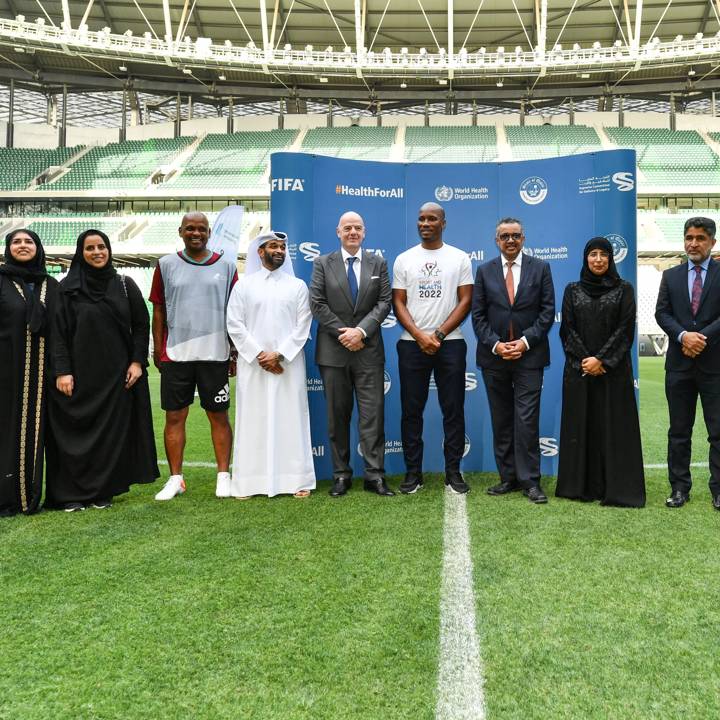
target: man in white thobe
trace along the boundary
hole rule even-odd
[[[291,261],[287,254],[286,234],[269,230],[253,240],[248,251],[245,274],[237,282],[230,297],[227,310],[228,331],[239,354],[236,381],[237,394],[233,467],[230,495],[239,498],[261,495],[293,494],[297,497],[307,497],[316,486],[313,461],[303,348],[308,338],[312,319],[307,287],[303,281],[295,277]]]

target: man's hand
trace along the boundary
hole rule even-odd
[[[280,363],[280,353],[273,351],[264,351],[258,354],[257,359],[261,367],[265,370],[273,374],[281,374],[285,371]]]
[[[606,371],[600,360],[597,357],[591,356],[582,360],[581,366],[584,373],[594,376],[598,376],[606,373]]]
[[[504,343],[499,341],[495,349],[496,354],[504,360],[508,360],[510,361],[519,359],[526,350],[526,346],[522,340],[515,340]]]
[[[56,382],[56,386],[59,391],[68,397],[71,397],[74,389],[74,377],[71,375],[62,375],[57,377]]]
[[[132,362],[128,368],[126,372],[126,378],[125,389],[130,389],[137,381],[142,375],[142,365],[138,362]]]
[[[352,328],[344,327],[340,329],[340,333],[337,340],[347,349],[353,352],[363,349],[364,345],[364,336],[362,332],[359,328]]]
[[[706,340],[707,340],[706,336],[701,333],[687,331],[683,334],[681,343],[684,354],[690,357],[695,357],[701,353],[705,348],[707,344]]]
[[[441,345],[441,341],[436,337],[434,333],[428,333],[420,332],[416,335],[415,339],[422,352],[429,355],[433,355],[437,353]]]

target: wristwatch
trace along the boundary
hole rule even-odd
[[[443,342],[446,337],[445,333],[438,329],[434,330],[434,334],[440,342]]]

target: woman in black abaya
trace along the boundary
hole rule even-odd
[[[54,441],[48,446],[47,505],[72,511],[91,506],[99,508],[109,507],[114,496],[127,492],[131,484],[152,482],[159,476],[153,430],[146,368],[149,338],[149,315],[140,291],[131,278],[118,275],[112,264],[112,253],[108,236],[93,228],[80,235],[68,275],[60,284],[56,311],[53,315],[52,364],[55,386],[51,393],[49,412]]]
[[[588,501],[599,500],[605,505],[640,507],[645,505],[645,487],[638,413],[634,393],[631,354],[635,331],[636,306],[633,286],[619,277],[614,263],[612,246],[605,237],[595,237],[586,244],[580,281],[568,285],[564,293],[560,334],[566,358],[563,381],[563,395],[557,496]]]
[[[39,510],[42,492],[44,443],[48,373],[48,316],[55,299],[58,282],[46,274],[44,249],[38,235],[30,230],[18,229],[7,235],[3,264],[0,268],[0,517],[21,513],[30,514]]]

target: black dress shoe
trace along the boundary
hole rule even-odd
[[[712,505],[715,509],[720,511],[720,494],[714,496],[712,501]]]
[[[336,478],[334,483],[329,492],[330,496],[335,497],[339,497],[346,494],[350,488],[352,483],[350,478]]]
[[[687,502],[689,502],[690,498],[689,494],[683,492],[679,490],[674,490],[671,494],[666,500],[666,506],[672,508],[678,508],[683,506]]]
[[[384,479],[381,478],[376,480],[364,480],[364,490],[375,493],[382,496],[393,496],[396,494],[387,487]]]
[[[524,493],[532,503],[539,504],[544,504],[548,502],[548,498],[547,498],[539,485],[533,486],[528,489],[524,491]]]
[[[517,483],[506,481],[500,483],[487,489],[487,494],[491,495],[496,496],[507,494],[515,491],[519,491],[522,487]]]

